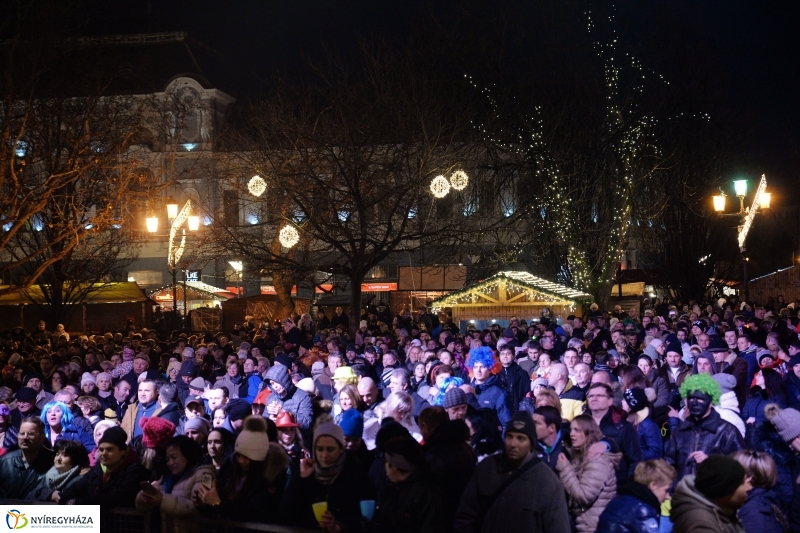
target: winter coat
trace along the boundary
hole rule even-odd
[[[162,407],[160,413],[159,411],[158,417],[169,421],[173,423],[177,427],[179,423],[182,416],[184,416],[184,410],[177,402],[171,402]]]
[[[281,404],[283,410],[292,413],[301,430],[306,430],[311,426],[313,413],[311,397],[303,390],[299,389],[293,384],[286,368],[282,365],[274,365],[267,372],[266,380],[271,380],[277,382],[284,388],[283,395],[278,394],[274,390],[269,399],[269,403],[277,402]]]
[[[134,437],[136,421],[138,412],[141,406],[139,402],[129,405],[121,422],[120,425],[128,436],[128,443],[130,444]],[[155,402],[156,407],[151,416],[158,416],[161,411],[161,407],[157,400]]]
[[[800,408],[800,377],[796,376],[793,372],[789,372],[784,379],[784,384],[786,388],[788,399],[788,407]]]
[[[173,517],[183,517],[200,513],[194,505],[191,498],[193,488],[201,483],[203,474],[209,474],[216,480],[216,471],[212,465],[202,465],[196,467],[190,472],[181,477],[172,487],[170,494],[165,494],[164,478],[152,484],[163,495],[159,508],[164,524],[168,524]],[[135,505],[140,512],[146,513],[156,510],[151,506],[146,504],[141,490],[136,496]],[[189,527],[183,528],[178,524],[174,524],[170,531],[189,531]]]
[[[601,515],[597,526],[596,533],[658,533],[661,517],[660,504],[654,494],[645,486],[634,481],[630,481],[618,486],[617,495],[606,507]]]
[[[670,518],[674,525],[674,532],[679,533],[746,533],[735,513],[731,515],[726,513],[696,490],[694,483],[695,475],[687,475],[678,484],[672,499]]]
[[[759,488],[752,488],[747,497],[746,503],[739,509],[738,515],[745,530],[749,533],[787,533],[780,521],[786,521],[786,517],[780,505],[776,492],[772,489]]]
[[[97,464],[75,484],[60,494],[60,504],[70,503],[81,505],[99,505],[103,507],[134,507],[136,497],[140,489],[140,483],[149,480],[150,472],[140,464],[138,454],[129,446],[126,455],[118,466],[109,474],[104,474],[101,464]]]
[[[11,499],[24,499],[39,483],[53,465],[55,456],[54,452],[46,448],[42,448],[33,463],[29,465],[24,461],[22,451],[18,449],[7,453],[0,458],[0,497]]]
[[[682,362],[676,379],[674,378],[671,370],[667,364],[658,369],[658,375],[663,378],[669,390],[669,405],[672,405],[675,409],[679,408],[680,400],[680,394],[679,389],[685,379],[691,375],[692,370],[689,366]]]
[[[47,474],[41,478],[40,483],[24,498],[27,500],[33,500],[43,502],[47,502],[53,493],[57,490],[61,492],[68,489],[80,480],[80,468],[76,468],[68,477],[68,479],[61,479],[59,485],[53,486],[47,481]],[[54,466],[50,468],[55,474],[55,468]]]
[[[665,448],[665,460],[677,470],[677,480],[696,472],[697,463],[688,459],[689,455],[695,451],[702,451],[708,455],[715,454],[729,455],[743,448],[743,440],[739,432],[733,425],[724,421],[713,408],[708,416],[696,422],[691,416],[681,423],[671,434]]]
[[[741,414],[741,418],[745,421],[752,417],[755,418],[755,425],[764,422],[767,418],[764,412],[764,408],[771,403],[777,404],[781,408],[786,408],[786,399],[782,397],[768,398],[763,391],[751,389],[750,394],[747,399]]]
[[[778,482],[774,488],[782,509],[786,510],[792,531],[800,531],[800,460],[780,436],[769,421],[756,426],[752,435],[752,448],[757,451],[765,452],[774,459],[778,472]]]
[[[417,468],[405,481],[398,483],[388,483],[380,495],[374,520],[374,530],[383,533],[438,533],[449,530],[452,526],[452,518],[440,504],[440,495],[445,496],[442,492],[436,490],[436,485],[432,483],[428,473]]]
[[[510,396],[512,406],[517,406],[531,389],[531,379],[529,374],[519,366],[516,362],[512,362],[507,368],[503,367],[498,375],[502,378],[506,389]]]
[[[616,470],[617,482],[622,482],[633,477],[636,466],[642,461],[642,453],[636,428],[627,421],[625,412],[613,405],[601,420],[599,426],[605,438],[613,440],[623,454],[618,463]]]
[[[489,408],[495,410],[503,427],[511,417],[514,411],[509,394],[502,388],[500,378],[496,375],[491,375],[487,381],[481,384],[474,384],[477,400],[481,408]]]
[[[12,451],[18,448],[18,438],[19,426],[11,425],[6,429],[4,437],[2,441],[2,448],[8,451]]]
[[[438,489],[441,504],[446,527],[442,527],[442,531],[450,531],[462,492],[472,476],[477,460],[474,450],[467,442],[470,436],[468,427],[463,420],[454,420],[446,422],[435,429],[425,442],[423,448],[423,452],[430,467],[432,486]]]
[[[616,495],[617,480],[614,474],[616,465],[621,458],[621,453],[614,454],[606,453],[581,464],[576,460],[566,463],[557,464],[556,469],[568,495],[570,512],[575,518],[576,528],[579,533],[591,533],[595,531],[600,516],[608,504]]]
[[[472,477],[463,492],[456,514],[453,531],[457,533],[505,533],[509,531],[523,531],[527,533],[571,533],[571,527],[563,486],[556,475],[547,465],[532,454],[527,460],[537,462],[513,481],[493,503],[491,507],[485,510],[481,507],[491,498],[512,473],[503,453],[490,456],[478,464]],[[482,524],[476,523],[482,510],[484,518]]]
[[[639,437],[642,460],[645,461],[651,459],[659,459],[663,457],[663,443],[660,428],[652,419],[649,415],[649,407],[637,412],[637,422],[635,426]]]
[[[658,369],[654,367],[647,376],[656,394],[656,398],[653,404],[652,418],[656,424],[660,426],[666,420],[670,396],[669,382],[665,380],[663,376],[658,373]]]
[[[91,425],[85,418],[75,418],[72,425],[63,429],[57,437],[55,442],[63,440],[71,440],[80,442],[85,446],[88,452],[92,452],[96,446]]]
[[[537,441],[537,450],[539,458],[554,470],[556,466],[559,454],[564,452],[562,437],[562,432],[566,428],[562,427],[562,429],[558,432],[556,440],[552,448],[548,449],[542,441]]]
[[[248,397],[249,384],[243,375],[238,375],[234,378],[232,378],[226,374],[225,375],[217,379],[214,385],[215,388],[223,386],[227,388],[229,392],[229,400],[240,398],[245,399]]]
[[[586,397],[584,391],[574,385],[572,381],[568,381],[564,389],[559,396],[561,405],[562,417],[567,420],[570,421],[576,416],[583,414],[584,410]]]
[[[743,437],[744,438],[746,434],[746,428],[738,407],[738,401],[735,392],[731,391],[721,395],[719,405],[714,407],[714,408],[720,415],[722,419],[734,425]]]

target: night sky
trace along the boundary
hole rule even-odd
[[[619,29],[627,45],[646,65],[667,76],[687,76],[695,54],[714,65],[713,107],[725,115],[742,140],[743,154],[732,166],[730,179],[742,174],[753,179],[765,172],[773,185],[774,200],[789,205],[797,193],[800,174],[800,102],[797,95],[800,78],[797,61],[800,44],[796,24],[800,17],[800,2],[757,0],[632,0],[619,2]],[[193,0],[151,0],[150,10],[145,0],[106,1],[87,5],[84,15],[90,22],[83,32],[93,34],[183,31],[219,52],[221,79],[211,79],[213,84],[243,102],[265,89],[264,83],[276,69],[289,74],[302,70],[304,57],[317,57],[324,44],[351,49],[362,35],[381,36],[399,44],[434,18],[455,26],[470,26],[470,31],[481,32],[481,25],[472,20],[465,24],[459,17],[470,17],[460,9],[470,3],[476,10],[507,10],[511,17],[535,16],[534,1],[498,1],[490,2],[443,0],[425,2],[418,0],[242,0],[226,1]],[[536,32],[536,19],[530,21],[531,33]]]

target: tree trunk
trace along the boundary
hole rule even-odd
[[[291,271],[277,268],[272,271],[273,286],[276,292],[276,304],[274,318],[282,320],[293,315],[295,307],[295,302],[291,295],[291,289],[295,283],[295,279]],[[272,242],[272,253],[276,256],[281,255],[281,245],[277,232]],[[294,254],[293,247],[288,253],[290,260]]]
[[[361,303],[361,288],[365,275],[365,274],[359,271],[358,273],[351,273],[350,279],[351,289],[351,295],[349,317],[349,331],[354,341],[356,332],[359,328]]]

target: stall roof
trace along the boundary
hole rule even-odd
[[[134,282],[111,282],[92,284],[93,288],[84,301],[89,304],[133,302],[145,301],[149,300],[140,287]],[[0,297],[0,305],[11,305],[30,304],[32,301],[38,304],[47,304],[41,290],[38,286],[34,286],[26,291],[20,293],[8,294]],[[10,286],[1,284],[0,289],[4,289]]]
[[[592,295],[583,292],[533,275],[524,271],[501,271],[486,279],[468,286],[461,290],[452,292],[433,301],[430,305],[436,309],[451,307],[471,301],[477,297],[486,297],[483,293],[502,283],[509,287],[528,294],[543,302],[556,305],[572,305],[592,300]],[[501,305],[496,300],[494,304]]]
[[[202,282],[186,282],[188,300],[225,300],[235,298],[236,294],[221,288],[216,287]],[[158,300],[157,296],[170,296],[167,299],[171,300],[173,285],[168,286],[157,289],[150,292],[150,297]],[[183,281],[175,284],[177,291],[179,300],[183,299]]]

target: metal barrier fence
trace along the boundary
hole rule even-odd
[[[319,529],[307,529],[271,524],[251,522],[238,522],[201,515],[169,518],[162,520],[157,516],[149,514],[143,514],[133,508],[101,509],[101,531],[117,533],[191,533],[195,532],[212,533],[243,533],[252,532],[283,533],[320,533]],[[11,499],[0,499],[0,509],[4,506],[21,505],[57,505],[53,503]]]

